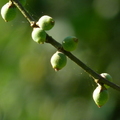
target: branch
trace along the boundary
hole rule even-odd
[[[37,26],[36,25],[35,19],[27,12],[27,11],[21,4],[19,1],[20,0],[9,0],[12,1],[14,4],[20,11],[23,15],[28,21],[29,22],[31,27]]]
[[[95,81],[95,82],[99,83],[103,83],[113,88],[114,89],[118,90],[119,92],[120,90],[120,86],[117,85],[112,82],[109,81],[104,78],[97,73],[86,65],[80,60],[71,53],[66,51],[62,48],[62,45],[55,40],[50,36],[47,34],[46,43],[48,43],[55,47],[56,49],[62,52],[69,58],[73,61],[79,66],[84,69],[84,71],[88,73]],[[31,27],[33,27],[37,26],[36,23],[36,21],[34,19],[26,10],[20,3],[18,0],[11,0],[14,4],[20,11],[23,15],[28,21],[29,22]]]

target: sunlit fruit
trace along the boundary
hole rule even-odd
[[[39,27],[40,27],[44,30],[49,30],[54,26],[55,22],[53,18],[47,15],[42,16],[40,19],[39,19],[37,23]]]
[[[64,49],[64,50],[68,51],[72,51],[75,50],[78,44],[78,39],[76,37],[72,36],[70,36],[66,37],[62,42],[62,45]]]
[[[10,21],[14,19],[16,15],[16,7],[10,2],[6,3],[1,9],[1,15],[2,17],[5,21],[6,22]]]
[[[54,71],[57,71],[61,69],[66,65],[67,61],[66,55],[64,53],[57,51],[51,58],[51,63],[52,67],[56,70]]]
[[[112,77],[107,73],[101,73],[100,75],[104,78],[109,81],[112,81]],[[107,88],[108,88],[111,87],[105,84],[103,85]]]
[[[109,95],[107,90],[104,86],[98,85],[98,87],[94,90],[93,95],[93,99],[96,104],[99,108],[101,107],[108,101]]]
[[[32,35],[32,39],[36,42],[40,44],[43,44],[45,42],[46,38],[46,33],[43,29],[39,28],[33,28]]]

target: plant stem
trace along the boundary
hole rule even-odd
[[[120,91],[120,86],[117,85],[112,82],[109,81],[104,78],[90,68],[86,65],[79,59],[76,57],[71,53],[67,51],[66,51],[63,49],[61,44],[54,40],[51,36],[47,35],[47,43],[49,43],[55,47],[57,49],[62,52],[66,55],[79,66],[84,69],[84,71],[88,73],[95,81],[95,82],[99,83],[103,83],[119,91]]]
[[[56,49],[62,52],[67,56],[79,66],[84,69],[85,73],[86,72],[94,79],[96,83],[103,83],[119,91],[120,91],[120,86],[117,85],[112,82],[109,81],[104,78],[97,73],[86,65],[79,59],[72,54],[72,53],[65,51],[62,47],[62,45],[55,40],[50,36],[47,34],[46,43],[48,43],[55,47]],[[20,11],[28,21],[30,23],[31,27],[33,27],[37,26],[36,23],[36,21],[32,17],[20,3],[18,0],[11,0]]]
[[[29,22],[31,27],[32,27],[36,26],[36,24],[35,20],[27,11],[21,4],[19,1],[20,0],[11,0],[14,4],[20,11],[23,15],[28,21]]]

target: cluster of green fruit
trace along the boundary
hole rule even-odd
[[[1,15],[2,17],[5,21],[6,22],[13,20],[16,16],[16,10],[17,10],[15,5],[14,5],[12,1],[10,1],[6,3],[1,9]],[[26,0],[19,0],[20,3],[24,6],[26,4]]]
[[[45,15],[41,17],[36,24],[37,26],[38,27],[34,27],[32,33],[32,39],[36,42],[40,44],[43,44],[46,40],[46,32],[45,31],[52,29],[55,23],[54,19],[51,17],[47,15]]]
[[[46,40],[46,35],[47,37],[46,31],[52,29],[55,23],[54,19],[51,17],[47,15],[43,15],[36,23],[37,27],[34,27],[32,33],[32,39],[36,42],[40,44],[43,44]],[[93,94],[93,99],[98,107],[100,107],[104,105],[107,101],[109,97],[108,90],[109,86],[104,84],[101,84],[96,82],[98,86],[97,87],[94,91]],[[16,6],[14,5],[12,0],[8,0],[10,1],[4,5],[1,10],[1,15],[2,17],[5,21],[6,22],[10,21],[14,19],[16,15]],[[65,66],[67,62],[67,58],[66,56],[63,52],[59,51],[58,51],[52,56],[50,61],[52,66],[55,71],[57,71],[61,69]],[[70,52],[76,49],[76,48],[78,44],[78,39],[76,37],[72,36],[67,36],[62,42],[62,46],[63,50]],[[112,81],[112,77],[108,74],[106,73],[102,73],[101,76],[107,80]],[[26,2],[26,0],[19,0],[20,3],[24,6]]]
[[[46,35],[47,37],[46,31],[52,29],[55,23],[54,19],[51,17],[47,15],[45,15],[41,17],[36,23],[37,26],[33,28],[32,34],[31,35],[33,40],[38,43],[41,44],[43,44],[46,40]],[[7,22],[10,21],[14,19],[16,15],[16,7],[13,3],[12,0],[10,1],[3,6],[1,10],[1,14],[2,18]],[[53,68],[57,71],[61,69],[66,65],[67,61],[66,55],[63,53],[59,51],[58,51],[52,56],[51,60],[51,64]],[[62,46],[64,50],[68,51],[72,51],[76,49],[78,43],[78,39],[75,37],[73,36],[69,36],[65,38],[62,42]],[[19,0],[19,2],[23,5],[25,5],[26,1],[27,0]]]
[[[100,108],[101,107],[108,101],[109,97],[108,88],[110,87],[108,85],[102,84],[97,83],[98,86],[96,88],[93,93],[93,99],[98,107]],[[112,77],[107,73],[103,73],[99,75],[103,76],[102,77],[109,81],[112,81]]]
[[[51,58],[51,63],[52,67],[56,70],[54,71],[57,71],[61,69],[66,65],[67,61],[66,55],[63,53],[59,51],[57,51]],[[63,49],[69,52],[75,50],[77,46],[78,42],[78,39],[76,37],[72,36],[70,36],[66,37],[62,42],[62,45]]]
[[[41,17],[36,24],[37,24],[38,27],[34,27],[32,33],[32,39],[36,42],[40,44],[43,44],[46,40],[46,33],[45,31],[52,29],[55,23],[54,19],[51,17],[47,15],[45,15]],[[57,71],[61,69],[66,65],[67,61],[66,55],[63,53],[59,51],[58,51],[52,56],[51,60],[51,64],[53,68]],[[64,50],[68,51],[72,51],[76,49],[78,43],[78,39],[76,37],[72,36],[69,36],[65,38],[62,42],[62,46]]]

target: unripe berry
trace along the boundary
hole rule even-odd
[[[96,104],[99,108],[101,107],[108,101],[109,95],[107,90],[104,86],[98,85],[98,87],[94,90],[93,95],[93,99]]]
[[[78,44],[78,39],[76,37],[72,36],[70,36],[66,37],[62,42],[62,45],[64,49],[64,50],[68,51],[72,51],[75,50]]]
[[[16,15],[16,7],[11,3],[13,2],[9,2],[5,4],[1,9],[1,15],[2,17],[5,21],[6,22],[10,21],[14,19]]]
[[[51,58],[51,63],[52,67],[56,70],[54,71],[57,71],[61,69],[66,65],[67,61],[66,55],[64,53],[57,51]]]
[[[43,44],[45,42],[46,38],[46,33],[43,29],[39,28],[33,28],[32,35],[32,39],[36,42],[40,44]]]
[[[112,81],[112,77],[107,73],[101,73],[100,75],[104,78],[109,81]],[[107,88],[108,88],[111,87],[105,84],[103,85]]]
[[[38,19],[37,25],[43,29],[44,30],[49,30],[54,26],[55,22],[53,18],[47,15],[42,16],[39,20]]]

